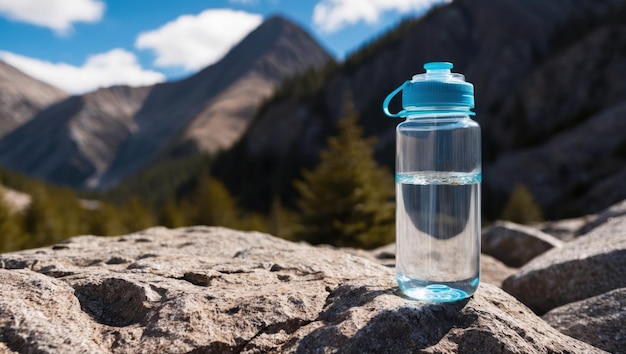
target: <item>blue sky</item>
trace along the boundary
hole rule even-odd
[[[444,4],[445,0],[179,0],[0,0],[0,59],[37,78],[73,93],[82,93],[117,84],[146,85],[187,76],[218,60],[234,45],[269,16],[279,14],[297,23],[310,33],[333,55],[339,60],[396,24],[404,17],[419,16],[436,4]]]

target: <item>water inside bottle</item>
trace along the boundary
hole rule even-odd
[[[475,291],[479,283],[480,201],[480,191],[481,173],[441,172],[427,172],[400,173],[396,174],[397,201],[397,254],[396,259],[397,281],[404,294],[414,299],[439,302],[456,301],[471,296]]]

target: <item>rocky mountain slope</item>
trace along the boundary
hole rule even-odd
[[[66,98],[69,94],[59,89],[37,80],[25,74],[13,67],[1,61],[0,62],[0,138],[11,132],[18,127],[27,122],[32,118],[34,114],[53,103]]]
[[[563,194],[581,204],[595,198],[594,207],[578,211],[594,212],[614,201],[587,193],[571,198],[570,188],[587,189],[600,177],[609,178],[616,169],[616,159],[609,153],[617,146],[612,142],[602,147],[596,144],[587,147],[600,150],[593,154],[595,163],[587,166],[594,178],[567,172],[574,179],[566,185],[552,184],[539,186],[531,181],[531,174],[552,178],[565,170],[545,155],[542,167],[527,166],[514,162],[505,163],[524,173],[500,169],[498,160],[545,144],[600,116],[596,115],[626,100],[623,79],[626,41],[621,34],[626,23],[626,0],[548,2],[537,0],[456,0],[450,4],[434,10],[421,19],[405,22],[397,29],[367,45],[337,68],[325,74],[322,86],[298,97],[286,95],[274,99],[255,120],[241,142],[218,162],[214,172],[236,192],[244,190],[239,197],[248,206],[261,209],[267,208],[266,202],[278,194],[288,201],[293,191],[289,186],[302,168],[314,165],[320,149],[342,111],[344,92],[351,92],[367,134],[378,136],[377,151],[379,161],[391,167],[394,163],[395,126],[398,122],[383,116],[380,105],[386,95],[421,69],[422,63],[430,61],[450,61],[476,86],[477,118],[483,129],[486,213],[491,218],[498,217],[507,198],[517,183],[527,184],[549,218],[561,215],[553,203],[564,202]],[[559,199],[542,198],[542,190],[556,187]],[[258,186],[255,192],[246,188],[247,181],[239,175],[253,176]],[[611,165],[612,169],[601,172],[600,166]],[[247,166],[243,175],[237,166]],[[617,139],[618,129],[611,135]]]
[[[227,148],[239,137],[252,117],[258,105],[282,79],[297,72],[326,63],[331,57],[300,27],[281,17],[272,17],[267,20],[237,45],[220,61],[183,80],[139,88],[123,87],[106,88],[84,95],[71,97],[40,112],[29,122],[0,140],[0,164],[55,183],[82,188],[107,188],[145,165],[160,154],[179,154],[198,149],[210,153]]]
[[[211,105],[201,111],[191,124],[184,130],[182,140],[189,139],[195,142],[202,151],[212,153],[218,150],[229,148],[241,135],[256,111],[260,102],[271,94],[281,80],[305,69],[318,67],[333,59],[310,35],[294,24],[277,17],[268,20],[262,33],[254,33],[243,43],[229,54],[230,60],[225,60],[217,69],[243,75],[240,79],[223,79],[227,82],[232,82],[227,89],[214,98]],[[254,50],[263,55],[254,57]],[[253,51],[252,46],[256,47]]]
[[[54,352],[127,353],[144,352],[251,353],[389,352],[398,353],[602,353],[623,353],[626,318],[626,207],[625,201],[601,213],[583,219],[568,241],[545,243],[551,237],[534,228],[505,223],[484,231],[482,237],[493,257],[481,255],[481,283],[473,298],[455,303],[430,303],[413,301],[400,295],[394,278],[394,244],[372,251],[341,249],[290,242],[266,234],[200,226],[176,229],[154,228],[118,237],[81,236],[52,246],[0,255],[0,352]],[[524,248],[524,260],[513,269],[502,264],[513,255],[511,245]]]
[[[70,97],[39,112],[29,123],[22,126],[0,140],[0,162],[6,167],[56,183],[74,186],[81,186],[91,178],[96,178],[106,170],[115,159],[117,150],[130,136],[139,130],[133,118],[150,92],[151,87],[137,88],[119,86],[98,90],[92,93]]]
[[[622,133],[626,127],[626,81],[621,79],[626,76],[626,17],[623,25],[604,26],[590,33],[562,52],[546,61],[522,82],[515,96],[508,100],[498,121],[491,123],[497,127],[499,145],[512,150],[499,156],[496,160],[485,167],[485,181],[493,191],[510,191],[518,184],[524,184],[532,190],[535,199],[550,217],[594,212],[626,197],[621,177],[626,171],[626,136]],[[514,149],[516,143],[533,146],[520,149]]]

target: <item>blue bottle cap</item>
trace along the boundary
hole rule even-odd
[[[453,64],[448,62],[429,62],[424,65],[425,73],[418,74],[412,77],[412,80],[406,82],[391,93],[385,100],[383,104],[383,109],[387,115],[394,117],[416,114],[426,114],[427,111],[436,110],[443,113],[454,113],[461,112],[465,114],[474,115],[469,109],[474,108],[474,86],[470,83],[466,82],[462,74],[452,73]],[[388,105],[391,100],[399,91],[402,91],[402,99],[403,111],[394,114],[389,112]]]

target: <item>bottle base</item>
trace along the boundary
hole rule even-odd
[[[479,277],[472,279],[453,282],[430,282],[408,278],[402,275],[397,275],[397,281],[400,289],[404,295],[412,299],[416,300],[432,302],[454,302],[469,298],[473,295],[477,288],[479,283]]]

